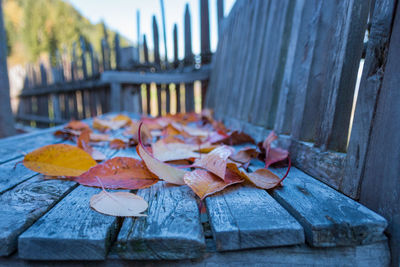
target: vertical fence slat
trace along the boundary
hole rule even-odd
[[[88,75],[87,71],[86,54],[86,44],[84,39],[83,36],[80,36],[80,40],[81,54],[81,66],[83,75],[83,79],[87,79]]]
[[[291,130],[291,125],[292,121],[294,100],[295,89],[293,85],[293,78],[294,62],[297,44],[299,36],[300,27],[302,16],[305,0],[299,0],[295,2],[295,8],[293,18],[290,40],[288,47],[287,57],[283,76],[276,114],[275,124],[274,128],[277,133],[289,134]]]
[[[193,83],[186,83],[185,86],[185,112],[190,112],[194,111],[194,87]]]
[[[175,84],[176,96],[176,113],[181,113],[181,85],[179,84]]]
[[[358,198],[360,191],[360,183],[365,174],[365,170],[366,156],[369,149],[371,130],[374,124],[375,107],[380,94],[385,66],[392,26],[392,19],[394,15],[395,3],[391,0],[377,0],[374,9],[374,13],[372,17],[370,34],[368,43],[363,71],[358,94],[351,135],[346,157],[344,173],[339,189],[346,194],[354,198]]]
[[[168,65],[167,63],[168,61],[167,44],[166,37],[166,27],[165,18],[164,1],[162,0],[160,0],[161,9],[162,17],[162,24],[163,32],[164,50],[164,54],[165,52],[164,58],[165,64]]]
[[[193,63],[192,45],[191,26],[191,17],[190,13],[189,6],[190,5],[186,4],[184,18],[184,52],[185,50],[184,56],[185,54],[184,63],[188,65]]]
[[[161,62],[160,58],[159,41],[159,34],[157,21],[155,16],[152,17],[153,36],[153,41],[154,63],[158,66],[160,66]]]
[[[217,15],[218,31],[218,35],[222,34],[221,33],[221,27],[222,21],[224,17],[224,1],[222,0],[217,0]]]
[[[315,115],[317,112],[315,104],[319,99],[313,95],[320,93],[316,90],[312,91],[310,88],[311,76],[311,69],[314,56],[314,53],[322,5],[321,1],[314,0],[312,1],[306,1],[304,9],[297,49],[295,60],[294,85],[297,91],[295,96],[296,100],[294,104],[292,127],[292,137],[297,140],[311,141],[314,137],[314,133]]]
[[[111,89],[110,94],[111,92],[110,99],[110,107],[112,112],[117,112],[121,111],[121,105],[122,101],[121,94],[122,89],[121,84],[116,82],[112,82],[111,85]]]
[[[118,32],[115,36],[114,45],[115,53],[115,57],[116,69],[119,70],[120,68],[121,57],[120,44],[120,40]]]
[[[209,7],[208,0],[200,0],[200,13],[201,23],[200,27],[201,33],[201,58],[202,64],[206,64],[206,63],[210,62],[211,58],[210,42],[210,38],[209,17]]]
[[[322,93],[320,105],[321,116],[315,144],[323,150],[330,149],[338,151],[345,151],[347,145],[348,131],[356,80],[361,57],[369,7],[368,1],[341,1],[340,5],[335,5],[339,12],[334,12],[332,7],[322,8],[330,11],[329,22],[336,21],[336,23],[333,35],[344,42],[333,41],[332,50],[329,54],[329,59],[332,63],[327,65],[331,66],[329,71],[327,71],[327,77],[322,88]],[[325,33],[329,32],[326,29]]]
[[[177,26],[178,25],[174,24],[173,31],[173,41],[174,47],[173,45],[174,57],[174,67],[177,68],[179,64],[178,53],[178,33]]]
[[[143,35],[143,51],[144,59],[144,63],[148,63],[149,61],[149,57],[148,48],[147,44],[146,35]]]

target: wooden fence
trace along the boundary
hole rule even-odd
[[[24,89],[19,97],[20,102],[16,116],[17,120],[34,124],[39,127],[44,127],[65,122],[73,118],[81,119],[112,111],[124,110],[155,115],[178,112],[191,111],[200,106],[207,87],[211,60],[209,14],[208,0],[199,0],[201,16],[200,27],[201,55],[193,55],[192,46],[191,13],[187,4],[184,16],[184,60],[178,60],[178,29],[176,23],[173,29],[174,53],[172,62],[168,61],[166,49],[163,59],[160,55],[160,37],[157,19],[153,15],[152,22],[154,46],[152,52],[148,49],[146,36],[143,34],[143,41],[137,48],[129,47],[120,47],[120,36],[116,35],[111,48],[106,29],[104,37],[101,41],[101,56],[95,52],[92,45],[82,37],[73,45],[70,60],[65,53],[56,52],[56,58],[50,60],[56,63],[52,66],[42,63],[38,66],[28,65]],[[218,0],[217,4],[219,25],[223,17],[223,0]],[[162,7],[164,47],[166,41],[163,2],[161,0]],[[138,38],[142,38],[140,34],[140,21],[138,12]]]

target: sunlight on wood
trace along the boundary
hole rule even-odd
[[[180,102],[180,107],[181,107],[180,111],[181,113],[185,113],[186,112],[185,107],[186,109],[185,104],[185,98],[186,94],[185,93],[185,85],[184,83],[180,83],[180,97],[181,95]]]
[[[199,81],[195,81],[194,84],[194,95],[195,111],[196,113],[200,113],[201,111],[202,102],[201,95],[201,82]]]
[[[170,104],[170,113],[172,114],[176,114],[177,106],[177,100],[176,102],[177,96],[176,85],[174,84],[169,84],[170,96],[171,103]]]
[[[146,90],[146,84],[141,84],[140,86],[141,94],[142,98],[141,96],[142,110],[142,114],[148,114],[148,110],[149,112],[147,105],[147,98],[148,98]]]
[[[150,111],[151,109],[150,115],[155,117],[156,116],[159,114],[157,102],[157,87],[155,83],[151,83],[150,86]]]
[[[77,107],[78,117],[81,118],[83,118],[83,112],[82,97],[82,93],[81,91],[77,91],[76,94]],[[77,119],[78,119],[78,118],[74,118]]]

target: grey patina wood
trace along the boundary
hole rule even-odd
[[[10,137],[10,138],[0,140],[0,163],[3,163],[21,157],[26,153],[33,151],[33,150],[45,145],[59,142],[62,140],[53,135],[54,131],[62,127],[56,127],[28,134],[21,136]]]
[[[327,77],[321,88],[322,90],[320,105],[320,120],[317,132],[316,146],[320,146],[322,150],[331,149],[337,151],[345,151],[347,146],[349,124],[354,95],[354,90],[363,47],[363,41],[367,24],[368,13],[369,9],[369,1],[340,1],[340,4],[332,6],[332,2],[328,1],[324,3],[323,10],[329,10],[329,16],[325,16],[328,22],[323,24],[331,26],[324,30],[324,35],[328,34],[329,38],[336,36],[332,40],[330,47],[330,52],[326,50],[327,41],[319,39],[319,41],[323,43],[324,53],[318,53],[319,56],[328,55],[329,60],[323,65],[332,66],[326,71],[321,71],[322,67],[319,65],[319,74],[326,73]]]
[[[373,242],[386,239],[383,232],[387,226],[387,222],[384,218],[355,201],[351,199],[309,176],[296,168],[292,167],[288,177],[284,182],[284,186],[276,189],[272,191],[272,196],[296,218],[303,226],[305,231],[306,239],[309,245],[317,247],[350,246],[372,243]],[[275,169],[274,171],[280,175],[283,175],[286,169]]]
[[[17,237],[44,214],[76,186],[74,182],[57,180],[45,180],[42,175],[38,175],[22,183],[10,190],[0,195],[0,256],[8,255],[15,251],[17,247]]]
[[[371,28],[367,47],[363,73],[358,94],[351,135],[347,152],[343,177],[340,186],[340,190],[353,198],[359,198],[360,187],[365,171],[365,160],[368,150],[371,131],[374,121],[375,108],[378,98],[381,89],[390,37],[395,8],[395,1],[391,0],[377,0],[375,6],[371,24]]]
[[[187,186],[179,186],[169,185],[164,182],[160,182],[147,189],[142,189],[137,193],[149,202],[149,207],[147,211],[148,216],[134,219],[126,219],[123,224],[119,234],[113,251],[121,258],[126,259],[142,259],[146,260],[155,259],[183,259],[198,258],[203,255],[205,248],[205,242],[202,227],[200,221],[199,209],[196,202],[194,194]]]
[[[80,186],[70,193],[51,210],[42,217],[26,231],[19,236],[18,245],[18,253],[20,258],[24,259],[47,260],[98,260],[105,259],[110,245],[116,234],[118,227],[118,222],[116,217],[103,215],[93,210],[89,206],[90,197],[100,192],[102,189]]]
[[[289,245],[300,244],[304,242],[304,232],[301,226],[284,208],[263,190],[254,187],[237,185],[229,187],[222,192],[205,198],[211,227],[216,245],[217,251],[237,250],[249,248],[268,247],[273,247]]]
[[[399,71],[400,69],[399,53],[400,41],[400,6],[397,2],[396,10],[387,58],[387,61],[376,109],[373,111],[376,113],[371,133],[370,142],[366,158],[364,177],[361,185],[360,202],[383,215],[387,218],[389,222],[388,233],[390,237],[390,243],[392,252],[393,266],[398,266],[400,263],[400,183],[399,179],[400,175],[400,155],[399,151],[400,145],[400,89],[399,91],[400,79]]]
[[[10,161],[6,163],[0,165],[0,194],[11,188],[16,185],[36,175],[36,173],[24,167],[22,163],[18,164],[18,163],[21,159],[20,157],[19,159]]]

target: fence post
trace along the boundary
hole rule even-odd
[[[200,6],[201,28],[201,60],[203,64],[206,63],[210,62],[211,58],[210,43],[210,39],[209,18],[209,7],[208,0],[200,0]]]
[[[119,35],[118,32],[115,36],[114,45],[115,53],[116,69],[119,70],[120,66],[120,44]]]
[[[159,33],[158,28],[157,21],[155,16],[154,15],[152,19],[153,23],[153,33],[154,49],[154,60],[155,64],[159,66],[161,62],[160,61],[159,43]]]
[[[184,23],[184,31],[185,51],[185,56],[184,61],[186,65],[189,65],[193,63],[192,45],[191,30],[191,17],[190,13],[189,6],[187,3],[185,8]]]
[[[122,88],[120,83],[112,82],[111,85],[110,105],[112,113],[113,112],[117,112],[121,111],[121,105],[122,101],[121,94]]]
[[[174,52],[174,68],[177,68],[179,64],[178,53],[178,39],[177,26],[178,25],[174,24],[173,33]]]
[[[148,48],[147,44],[146,35],[143,35],[143,49],[144,59],[144,63],[148,63],[149,61]]]
[[[0,137],[4,137],[9,136],[15,134],[14,121],[11,108],[10,99],[9,84],[7,66],[7,54],[6,35],[3,20],[2,1],[0,0],[0,62],[0,115]]]
[[[80,45],[82,54],[81,55],[81,61],[82,65],[81,65],[83,73],[83,78],[86,79],[87,79],[88,76],[87,71],[86,56],[85,58],[86,52],[86,46],[85,41],[83,37],[84,36],[80,36]]]

